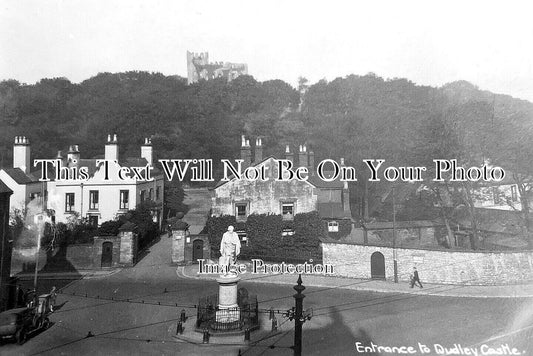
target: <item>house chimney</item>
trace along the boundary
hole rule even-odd
[[[150,138],[145,138],[143,145],[141,147],[141,158],[144,158],[151,166],[153,163],[153,152],[151,140]]]
[[[119,155],[119,149],[117,140],[117,136],[115,133],[113,136],[109,135],[108,136],[107,142],[105,146],[105,159],[107,160],[111,160],[118,161]]]
[[[29,173],[31,167],[30,164],[30,144],[29,139],[24,136],[16,136],[13,149],[13,168],[19,168],[26,173]]]
[[[350,204],[350,198],[348,182],[346,181],[345,181],[343,186],[342,195],[342,200],[343,210],[345,214],[345,217],[351,217]],[[345,162],[344,158],[341,158],[341,162],[340,163],[341,167],[345,167]]]
[[[309,169],[310,175],[314,175],[314,169],[315,171],[314,162],[315,164],[314,156],[314,152],[312,151],[310,151],[308,155],[309,165]]]
[[[255,153],[255,162],[258,163],[262,161],[263,159],[263,152],[262,139],[260,138],[256,138]]]
[[[302,167],[308,167],[308,159],[307,150],[305,145],[300,145],[299,150],[299,166]]]
[[[340,165],[341,167],[345,167],[345,160],[344,158],[340,158]],[[348,190],[348,182],[346,181],[344,181],[344,188],[342,189]]]
[[[78,166],[80,159],[80,154],[78,145],[71,145],[67,154],[67,162],[69,166]]]
[[[290,145],[286,145],[285,156],[286,159],[292,161],[290,162],[294,163],[294,156],[292,152],[290,152]]]
[[[251,150],[249,142],[249,140],[246,140],[244,135],[242,135],[241,150],[241,158],[244,162],[243,163],[243,168],[248,168],[251,164]]]

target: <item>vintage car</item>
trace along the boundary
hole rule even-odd
[[[18,344],[23,344],[26,340],[28,335],[34,332],[48,328],[50,324],[48,316],[51,312],[50,303],[50,294],[41,295],[26,307],[11,309],[0,313],[0,338],[14,338]]]
[[[24,343],[26,339],[28,331],[32,329],[34,314],[33,308],[24,307],[8,310],[0,313],[0,337],[3,338],[9,337],[14,338],[20,344]]]

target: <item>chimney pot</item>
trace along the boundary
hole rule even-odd
[[[31,151],[29,143],[25,136],[15,136],[15,140],[13,150],[13,168],[18,168],[22,169],[25,173],[29,173],[31,167],[30,162]]]
[[[108,134],[107,142],[111,142],[111,136],[112,135]]]
[[[114,142],[117,142],[117,136],[118,135],[114,134],[113,139]]]
[[[246,145],[246,140],[244,135],[242,135],[241,138],[241,147],[245,147]]]

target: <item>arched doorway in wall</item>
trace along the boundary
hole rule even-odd
[[[200,239],[197,239],[193,241],[193,247],[192,260],[193,262],[197,262],[198,259],[203,259],[203,255],[204,241]]]
[[[108,241],[107,241],[102,244],[101,266],[102,267],[111,267],[112,265],[112,259],[113,243]]]
[[[380,252],[374,252],[371,256],[371,278],[374,279],[385,279],[385,262],[383,254]]]

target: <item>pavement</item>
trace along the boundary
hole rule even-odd
[[[188,207],[188,211],[183,219],[186,222],[190,225],[189,230],[191,234],[199,234],[204,227],[211,208],[211,192],[206,188],[184,188],[185,195],[184,202]]]
[[[378,292],[453,297],[480,298],[533,298],[533,284],[495,285],[485,286],[458,284],[442,284],[426,283],[422,281],[424,288],[415,287],[410,289],[409,283],[404,281],[397,283],[390,281],[367,279],[348,278],[335,276],[330,276],[302,274],[303,285],[331,289],[343,289]],[[260,274],[244,273],[240,275],[243,282],[295,285],[297,280],[297,275],[293,274]],[[219,274],[198,274],[199,268],[197,264],[193,265],[181,266],[177,268],[176,273],[180,278],[213,280],[219,277]],[[247,271],[251,270],[249,261],[243,263],[247,265]]]

